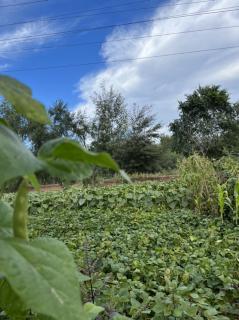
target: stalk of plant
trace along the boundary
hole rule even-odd
[[[36,238],[29,240],[27,224],[28,216],[28,181],[36,190],[40,189],[35,173],[44,170],[50,175],[60,178],[67,182],[75,182],[91,176],[93,167],[97,166],[111,169],[116,172],[120,172],[119,167],[107,153],[100,154],[89,152],[76,142],[66,138],[58,138],[44,143],[36,156],[27,148],[9,126],[4,119],[0,119],[0,192],[4,184],[14,179],[22,179],[21,183],[15,198],[14,207],[1,199],[0,206],[0,318],[3,312],[11,319],[26,319],[30,311],[38,318],[61,320],[93,320],[104,309],[93,304],[95,303],[81,303],[81,297],[78,283],[85,280],[80,280],[78,270],[73,258],[67,247],[60,241],[50,238]],[[46,126],[50,121],[46,109],[42,104],[33,98],[31,89],[14,79],[9,77],[0,75],[0,96],[8,100],[14,107],[16,112],[25,118]]]
[[[234,192],[235,208],[235,218],[236,224],[238,224],[239,212],[239,180],[237,180],[234,188]]]
[[[225,187],[225,185],[219,185],[218,183],[218,200],[219,210],[222,222],[223,224],[224,220],[224,215],[225,201],[225,197],[226,195],[225,190],[226,192]]]
[[[27,215],[28,217],[28,187],[27,183],[24,179],[19,187],[16,197],[14,206],[13,223],[13,228],[14,236],[19,239],[28,240],[27,219],[28,221]]]

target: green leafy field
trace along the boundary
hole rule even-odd
[[[53,237],[64,241],[73,253],[79,269],[86,276],[82,291],[83,299],[105,307],[104,318],[108,319],[117,313],[135,319],[239,319],[239,228],[229,222],[222,224],[219,218],[204,216],[192,212],[186,208],[190,206],[190,195],[187,190],[173,183],[153,184],[82,190],[73,189],[61,192],[43,193],[32,193],[30,197],[30,223],[31,237],[42,236]]]

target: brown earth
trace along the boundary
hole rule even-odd
[[[170,181],[175,179],[178,177],[175,175],[166,175],[168,176],[164,176],[146,177],[142,177],[132,178],[132,181],[138,183],[140,183],[148,181]],[[63,186],[59,184],[50,184],[46,185],[42,185],[41,187],[41,191],[45,192],[54,191],[58,191],[63,189]],[[117,179],[114,178],[110,179],[106,179],[103,181],[98,185],[96,185],[100,187],[122,184],[122,180],[121,179]],[[77,183],[76,185],[73,186],[77,186]]]

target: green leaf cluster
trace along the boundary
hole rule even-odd
[[[197,319],[220,320],[237,319],[239,314],[238,301],[239,295],[238,227],[226,220],[222,226],[220,217],[200,215],[185,209],[181,210],[162,205],[156,202],[152,203],[155,195],[162,197],[164,186],[166,195],[175,193],[174,183],[167,183],[160,185],[154,184],[150,185],[122,186],[107,188],[95,188],[84,190],[84,199],[81,189],[71,189],[65,192],[33,193],[30,197],[30,223],[31,237],[42,236],[56,237],[64,241],[68,247],[73,253],[79,269],[86,275],[91,278],[84,283],[83,298],[87,298],[93,293],[96,304],[106,306],[105,318],[110,318],[118,312],[126,317],[136,319]],[[128,196],[127,202],[122,204],[123,199]],[[82,202],[77,208],[77,200]]]
[[[0,188],[5,182],[15,178],[20,178],[21,182],[12,207],[0,199],[0,310],[4,310],[0,315],[6,315],[13,319],[25,319],[29,317],[37,319],[76,320],[82,319],[86,320],[95,318],[103,309],[92,304],[82,304],[79,283],[84,276],[80,276],[71,254],[65,245],[57,240],[41,238],[29,241],[27,224],[28,218],[28,183],[32,184],[36,188],[40,188],[34,173],[43,169],[48,170],[50,174],[64,178],[66,181],[77,180],[87,177],[91,174],[92,166],[96,165],[119,172],[119,167],[108,154],[92,154],[73,141],[66,139],[59,139],[47,142],[41,149],[37,158],[32,154],[9,127],[4,119],[0,120]],[[12,104],[18,113],[29,119],[39,123],[45,124],[49,123],[47,113],[43,105],[32,98],[32,93],[30,89],[16,80],[6,76],[0,76],[0,94]]]

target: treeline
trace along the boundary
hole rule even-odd
[[[93,115],[89,116],[80,110],[74,112],[70,112],[67,104],[61,100],[56,101],[48,110],[49,116],[52,124],[43,126],[23,118],[16,113],[14,109],[7,101],[3,101],[0,108],[0,117],[6,119],[10,125],[36,155],[42,144],[50,139],[62,137],[67,137],[72,138],[78,141],[85,147],[96,152],[105,151],[110,153],[120,166],[130,173],[139,172],[158,172],[175,168],[177,160],[177,156],[176,152],[172,151],[172,137],[160,135],[161,124],[157,122],[150,106],[142,106],[134,105],[130,108],[127,108],[124,97],[112,88],[108,90],[102,87],[101,92],[93,94],[92,101],[95,106],[95,111]]]
[[[0,116],[6,119],[9,124],[32,150],[37,153],[42,144],[48,140],[61,137],[73,138],[92,151],[105,151],[110,153],[123,169],[130,173],[139,172],[157,172],[175,169],[178,157],[188,156],[196,152],[210,158],[218,158],[230,154],[239,154],[239,103],[232,103],[228,92],[218,86],[212,86],[200,87],[191,94],[186,96],[184,101],[178,101],[179,118],[170,124],[171,135],[160,135],[161,124],[150,106],[127,106],[124,97],[112,88],[108,90],[102,85],[101,91],[93,95],[92,101],[95,106],[94,114],[90,116],[80,110],[71,113],[67,104],[61,100],[56,101],[48,110],[51,121],[51,124],[44,126],[25,119],[17,114],[14,109],[7,101],[3,101],[0,106]]]

